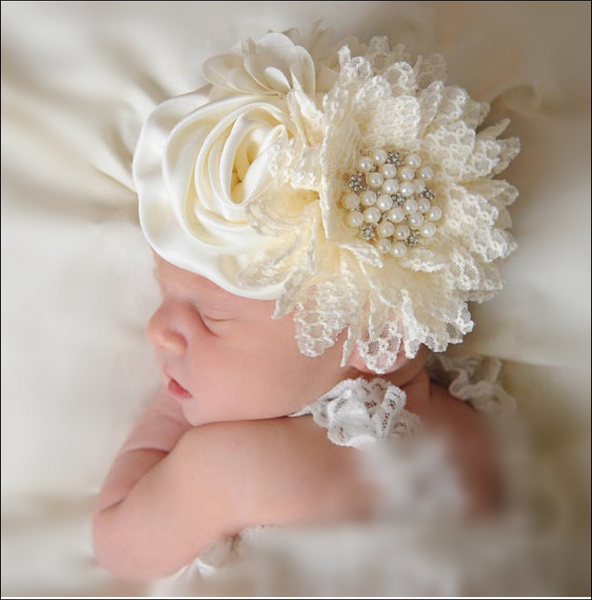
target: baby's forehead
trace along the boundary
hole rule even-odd
[[[155,273],[160,282],[172,283],[182,285],[198,293],[205,302],[214,307],[218,307],[229,310],[236,310],[247,309],[259,306],[262,301],[248,298],[236,295],[224,289],[205,276],[178,267],[156,255],[155,256]]]

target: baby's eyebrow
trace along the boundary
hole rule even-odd
[[[244,298],[230,293],[205,277],[199,276],[201,278],[203,285],[203,291],[200,295],[203,300],[214,308],[231,309],[235,310],[244,304]]]
[[[241,307],[241,298],[233,295],[229,295],[226,293],[212,290],[201,295],[200,300],[206,307],[230,313],[238,311]]]
[[[206,283],[206,294],[200,294],[200,305],[206,308],[229,314],[237,312],[241,307],[241,298],[226,292],[210,281],[204,278]],[[157,264],[153,264],[153,273],[162,291],[164,287]]]

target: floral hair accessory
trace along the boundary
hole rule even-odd
[[[294,29],[240,42],[226,54],[210,57],[202,66],[208,85],[164,101],[153,109],[143,124],[133,159],[133,175],[138,195],[141,228],[155,251],[171,263],[204,276],[230,292],[244,297],[275,300],[274,320],[293,311],[299,349],[306,356],[317,356],[333,345],[342,329],[349,328],[340,366],[345,366],[355,343],[371,370],[384,374],[394,363],[403,342],[406,356],[413,359],[422,343],[439,353],[450,343],[459,343],[474,326],[466,302],[490,300],[504,285],[497,263],[516,249],[507,207],[519,196],[516,187],[495,178],[520,151],[519,138],[497,139],[510,123],[509,118],[476,132],[491,109],[489,103],[473,101],[464,88],[446,84],[446,62],[440,54],[411,59],[401,43],[391,47],[387,36],[375,35],[366,46],[353,37],[336,42],[332,31],[321,28],[317,22],[309,36]]]

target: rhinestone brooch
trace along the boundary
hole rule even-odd
[[[346,191],[341,200],[341,204],[348,212],[345,217],[345,221],[348,226],[357,230],[361,239],[373,244],[383,254],[389,254],[395,257],[402,257],[412,248],[421,243],[423,239],[433,237],[436,232],[436,222],[442,218],[442,209],[434,203],[434,190],[426,185],[433,177],[433,170],[423,163],[422,157],[415,153],[408,154],[403,157],[400,152],[393,149],[376,149],[360,156],[357,161],[356,172],[349,176]]]

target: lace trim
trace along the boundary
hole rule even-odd
[[[473,355],[462,357],[453,357],[431,352],[425,365],[431,380],[446,386],[452,395],[471,404],[477,411],[487,416],[510,415],[515,413],[516,405],[516,400],[503,388],[500,377],[502,362],[499,358],[482,355]]]
[[[335,444],[360,448],[393,434],[400,435],[412,434],[422,427],[421,418],[405,409],[406,395],[404,391],[381,377],[377,377],[370,381],[360,378],[343,380],[331,390],[300,410],[287,416],[294,417],[311,414],[315,422],[326,429],[329,439]]]

